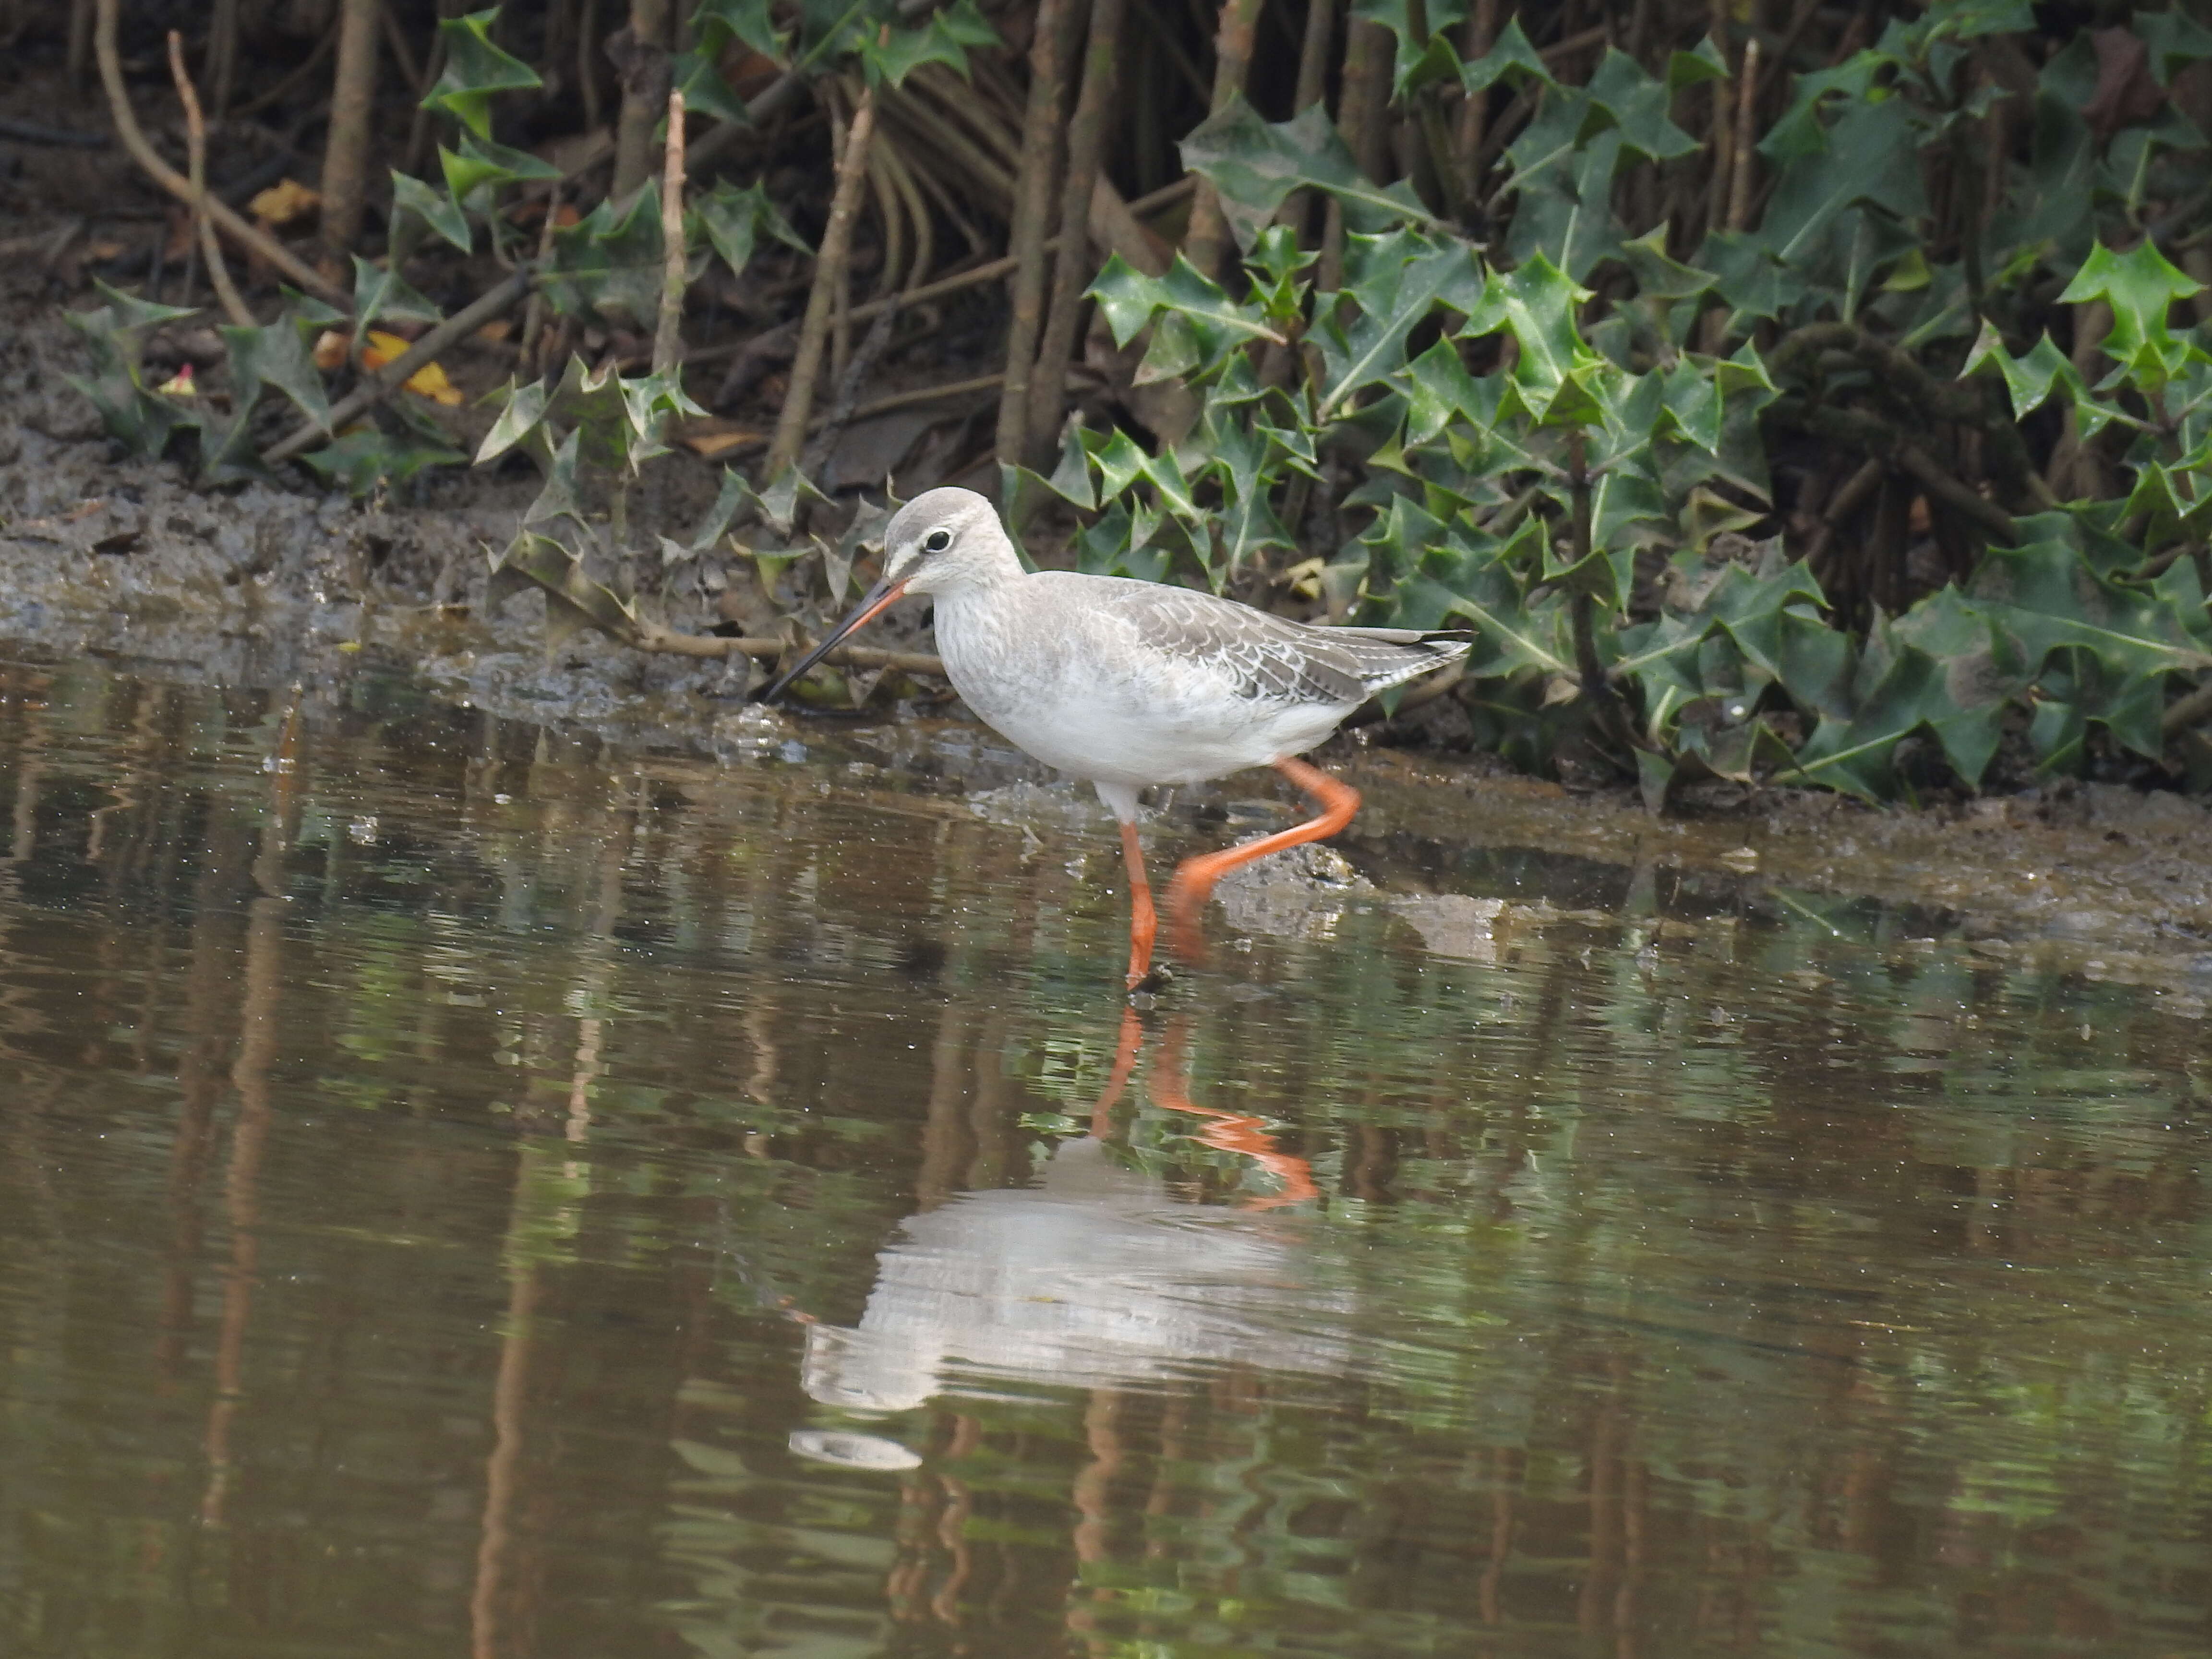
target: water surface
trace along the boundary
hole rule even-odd
[[[978,742],[764,726],[718,761],[632,751],[444,707],[374,671],[309,694],[182,687],[73,665],[0,672],[0,1649],[26,1656],[924,1656],[2199,1654],[2212,1647],[2212,1238],[2205,1194],[2212,1059],[2201,1002],[2063,973],[1948,935],[1939,917],[1525,854],[1425,861],[1425,893],[1352,841],[1382,890],[1249,896],[1212,919],[1213,960],[1139,1022],[1121,1012],[1122,911],[1110,824],[1074,794],[1025,785],[977,800],[939,774]],[[1228,824],[1171,819],[1157,854],[1217,844],[1269,809],[1231,799]]]

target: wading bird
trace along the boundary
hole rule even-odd
[[[936,640],[951,684],[977,717],[1040,761],[1090,783],[1118,819],[1132,891],[1127,984],[1133,990],[1147,983],[1157,922],[1136,825],[1142,787],[1201,782],[1261,765],[1273,766],[1316,803],[1317,817],[1277,834],[1182,863],[1168,892],[1178,951],[1198,955],[1198,915],[1214,883],[1230,870],[1270,854],[1338,833],[1360,804],[1356,790],[1295,757],[1321,743],[1369,696],[1459,659],[1469,647],[1463,634],[1301,624],[1206,592],[1126,579],[1056,571],[1025,572],[990,501],[967,489],[938,488],[917,496],[889,520],[882,575],[848,617],[763,695],[771,701],[849,634],[908,593],[933,596]]]

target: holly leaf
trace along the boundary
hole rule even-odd
[[[726,179],[718,180],[712,190],[695,197],[687,222],[687,236],[695,241],[702,234],[734,275],[742,275],[754,252],[759,234],[763,231],[805,254],[812,252],[769,198],[763,183],[742,190]]]
[[[1267,124],[1239,94],[1179,142],[1184,167],[1204,176],[1214,186],[1240,248],[1248,250],[1292,191],[1308,186],[1325,191],[1344,204],[1347,225],[1355,229],[1374,229],[1401,222],[1432,223],[1431,216],[1407,185],[1376,185],[1361,172],[1323,107],[1316,104],[1282,124]]]
[[[1469,96],[1480,94],[1507,76],[1516,80],[1532,80],[1547,86],[1557,84],[1542,58],[1523,32],[1516,16],[1510,17],[1489,50],[1478,58],[1460,64],[1462,85]]]
[[[280,318],[276,322],[260,327],[223,325],[217,330],[228,348],[234,404],[241,422],[263,386],[273,386],[282,392],[325,434],[331,431],[331,408],[321,375],[314,365],[304,325],[294,319]]]
[[[1623,145],[1656,162],[1686,155],[1698,149],[1698,142],[1674,124],[1668,116],[1669,88],[1644,71],[1632,57],[1611,46],[1586,89],[1593,106],[1607,115],[1620,132]]]
[[[405,481],[429,465],[465,465],[469,457],[447,447],[425,443],[411,437],[390,435],[369,425],[350,428],[325,447],[301,454],[301,460],[329,484],[343,486],[356,498],[369,495],[380,483]]]
[[[2063,304],[2103,299],[2111,308],[2114,321],[2100,348],[2118,364],[2109,386],[2128,379],[2147,392],[2161,389],[2187,362],[2191,344],[2172,335],[2167,319],[2171,305],[2200,293],[2204,286],[2170,264],[2148,236],[2126,252],[2115,254],[2099,240],[2059,298]]]
[[[428,184],[395,170],[391,173],[395,214],[410,215],[465,254],[472,251],[472,231],[465,214],[453,198],[433,189]]]
[[[441,21],[439,26],[447,56],[442,73],[423,100],[424,106],[450,113],[480,140],[490,138],[490,100],[495,92],[538,89],[544,82],[527,64],[491,42],[489,33],[500,12],[495,8]]]

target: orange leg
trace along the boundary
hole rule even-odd
[[[1136,1062],[1142,1043],[1143,1028],[1135,1008],[1124,1007],[1118,1040],[1116,1057],[1106,1086],[1092,1109],[1091,1133],[1095,1139],[1106,1139],[1111,1133],[1110,1115],[1123,1092]]]
[[[1180,1020],[1171,1027],[1162,1048],[1152,1084],[1152,1097],[1163,1109],[1194,1116],[1206,1122],[1195,1136],[1202,1144],[1248,1158],[1276,1177],[1282,1186],[1276,1195],[1246,1199],[1240,1208],[1262,1210],[1305,1202],[1318,1196],[1307,1160],[1279,1150],[1259,1117],[1199,1107],[1189,1100],[1184,1046],[1187,1023]]]
[[[1138,829],[1134,823],[1126,822],[1121,825],[1121,841],[1131,887],[1130,951],[1127,984],[1133,992],[1148,977],[1157,928],[1157,915],[1148,882]]]
[[[1189,961],[1198,961],[1203,956],[1203,936],[1200,926],[1200,911],[1215,883],[1229,871],[1278,851],[1335,835],[1349,824],[1361,801],[1356,789],[1297,759],[1285,757],[1273,764],[1322,809],[1312,820],[1249,843],[1185,860],[1177,870],[1168,895],[1177,952]]]

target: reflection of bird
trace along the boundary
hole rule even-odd
[[[1091,783],[1118,818],[1132,888],[1130,987],[1147,978],[1156,922],[1135,823],[1140,788],[1202,781],[1257,765],[1273,765],[1322,808],[1312,820],[1237,848],[1184,861],[1169,892],[1180,949],[1195,953],[1197,912],[1218,877],[1254,858],[1337,833],[1358,807],[1356,791],[1293,757],[1319,744],[1369,696],[1460,658],[1468,647],[1463,636],[1399,629],[1317,627],[1289,621],[1213,595],[1174,586],[1066,572],[1025,573],[990,503],[974,491],[946,487],[920,495],[890,520],[882,576],[850,615],[764,694],[771,699],[847,635],[908,592],[934,596],[937,642],[953,685],[976,715],[1038,759]]]
[[[856,1329],[809,1323],[802,1382],[817,1402],[862,1410],[908,1410],[940,1391],[950,1370],[1013,1382],[1080,1387],[1162,1382],[1231,1362],[1308,1374],[1340,1371],[1349,1361],[1344,1293],[1315,1291],[1295,1232],[1252,1212],[1172,1202],[1157,1181],[1115,1164],[1103,1143],[1086,1136],[1061,1143],[1037,1188],[970,1193],[907,1221],[878,1260],[878,1279]]]

